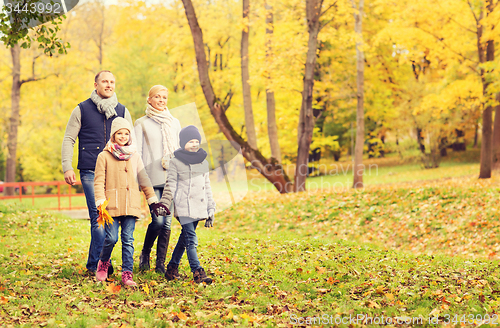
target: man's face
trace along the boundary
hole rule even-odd
[[[106,72],[104,72],[99,75],[98,80],[98,81],[94,83],[94,86],[98,95],[102,98],[107,98],[111,97],[114,93],[115,87],[115,79],[112,73]]]

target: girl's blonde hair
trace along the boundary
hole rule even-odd
[[[149,91],[149,93],[148,98],[152,98],[154,96],[159,93],[159,92],[164,90],[168,92],[167,93],[168,95],[169,91],[165,86],[161,85],[154,85]]]

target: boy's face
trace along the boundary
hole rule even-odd
[[[115,143],[116,143],[121,146],[125,146],[128,142],[130,137],[130,133],[128,129],[122,128],[115,133],[114,136]]]
[[[193,139],[189,141],[185,144],[185,150],[192,152],[197,152],[199,149],[199,141],[197,139]]]

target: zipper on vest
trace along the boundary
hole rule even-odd
[[[104,123],[104,145],[108,144],[107,143],[107,136],[106,121],[106,117],[107,116],[103,115]],[[110,137],[111,139],[111,134]]]

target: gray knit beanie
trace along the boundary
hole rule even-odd
[[[180,142],[180,148],[184,150],[186,143],[193,139],[197,139],[200,143],[201,141],[201,134],[200,134],[198,129],[193,125],[189,125],[181,129],[179,136]]]

